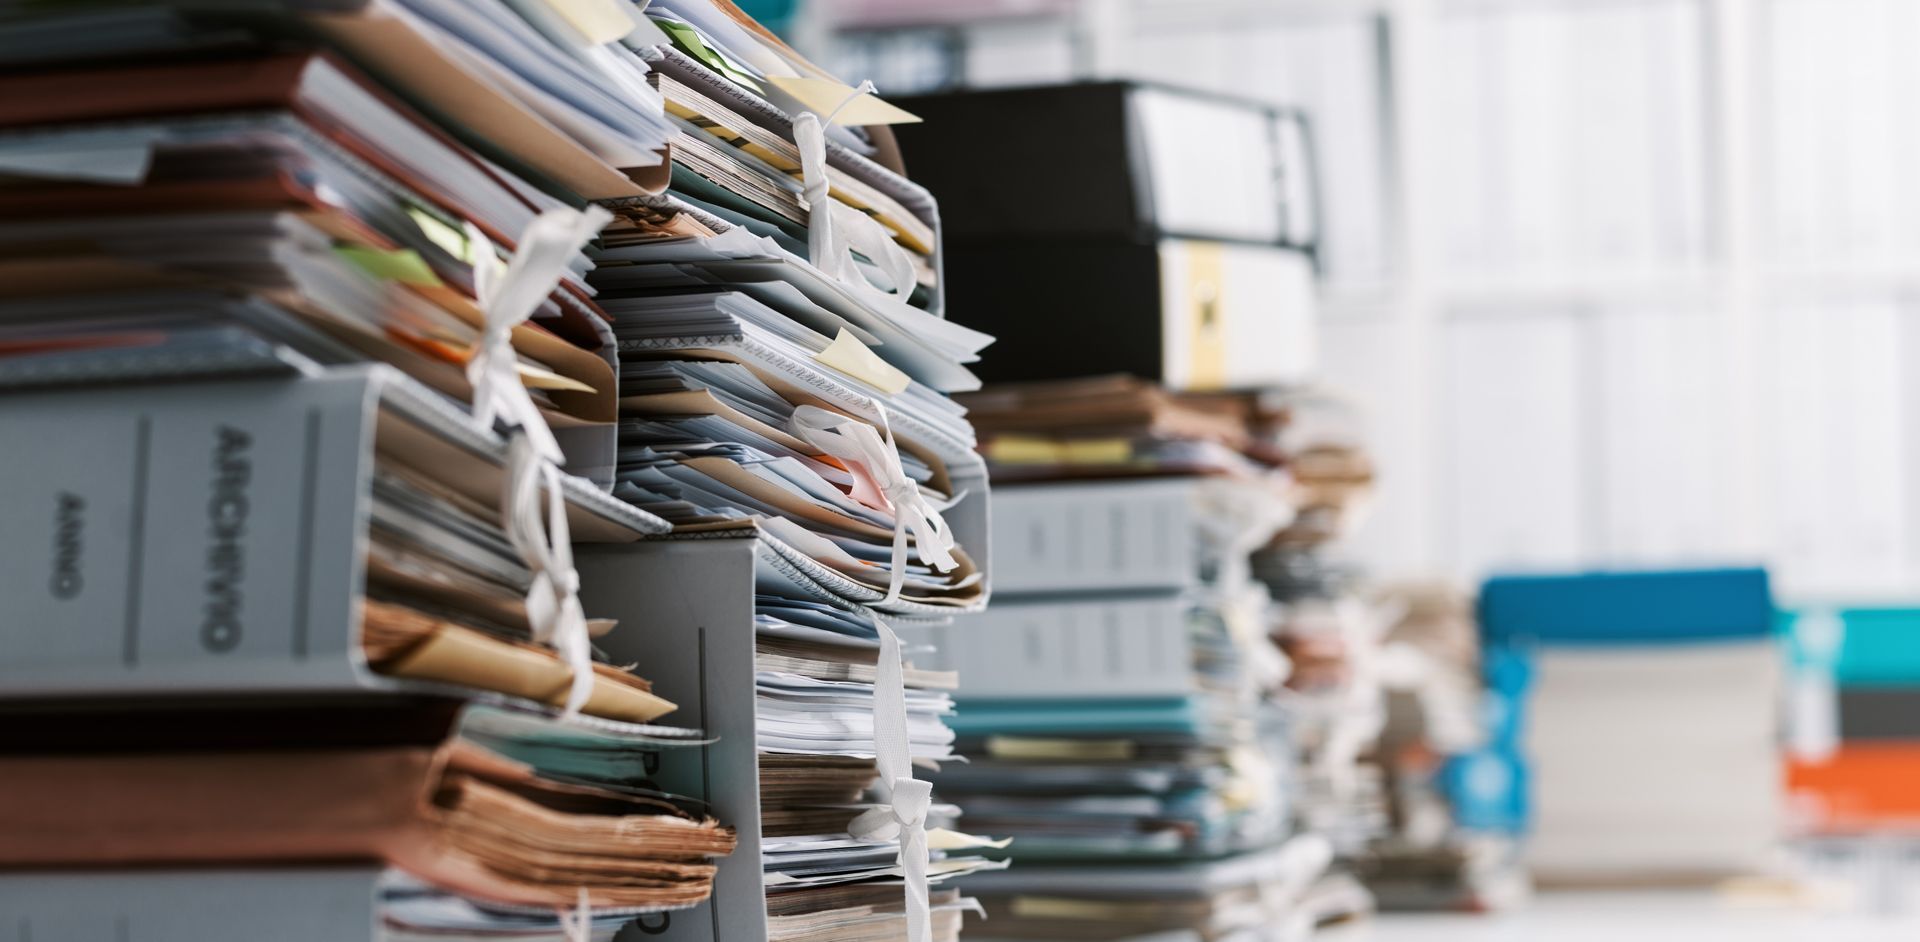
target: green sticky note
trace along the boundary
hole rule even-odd
[[[358,246],[335,246],[338,255],[367,274],[377,279],[425,287],[438,287],[444,284],[422,257],[412,249],[382,250]]]
[[[722,53],[708,45],[698,32],[687,24],[665,19],[654,19],[655,23],[685,52],[695,57],[726,78],[759,94],[764,94],[763,90],[743,68],[734,63]]]

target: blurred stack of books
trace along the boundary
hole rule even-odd
[[[1531,688],[1521,740],[1531,797],[1526,857],[1534,876],[1544,882],[1584,882],[1708,880],[1747,873],[1764,866],[1784,835],[1778,711],[1782,695],[1780,653],[1774,640],[1774,611],[1764,570],[1717,570],[1494,577],[1481,589],[1481,623],[1487,647],[1526,659]]]
[[[1490,728],[1489,695],[1483,688],[1477,620],[1471,598],[1446,583],[1391,585],[1374,593],[1373,603],[1392,622],[1381,642],[1385,679],[1385,721],[1370,756],[1385,776],[1389,826],[1351,861],[1383,911],[1482,911],[1509,908],[1526,899],[1529,888],[1514,827],[1496,818],[1490,822],[1488,804],[1512,797],[1500,784],[1508,780],[1499,731]]]
[[[1252,570],[1275,602],[1272,634],[1291,664],[1284,698],[1295,721],[1295,742],[1301,756],[1298,803],[1302,826],[1331,840],[1338,860],[1336,872],[1350,880],[1354,862],[1389,829],[1389,780],[1374,750],[1387,716],[1388,666],[1383,661],[1383,628],[1377,610],[1366,601],[1361,573],[1335,557],[1336,544],[1362,517],[1372,492],[1373,469],[1358,413],[1345,400],[1324,391],[1300,390],[1268,399],[1265,421],[1256,426],[1262,449],[1289,471],[1299,510],[1291,522],[1252,554]]]
[[[1920,647],[1912,643],[1920,624],[1920,610],[1898,607],[1835,607],[1812,605],[1782,613],[1783,629],[1794,653],[1789,692],[1791,730],[1788,775],[1793,828],[1797,834],[1839,837],[1912,832],[1920,825],[1920,799],[1910,786],[1920,772]]]
[[[127,900],[133,934],[272,934],[277,911],[314,937],[606,938],[636,917],[667,938],[955,938],[967,901],[922,883],[984,866],[976,839],[934,828],[952,809],[921,807],[913,770],[949,756],[952,675],[905,666],[884,616],[935,621],[985,605],[986,475],[964,412],[944,395],[979,385],[967,367],[991,338],[945,320],[938,210],[929,192],[905,179],[887,124],[913,116],[823,73],[725,0],[237,0],[9,8],[0,27],[0,385],[13,397],[0,422],[24,449],[1,517],[58,542],[50,592],[41,540],[9,544],[6,602],[31,614],[8,622],[3,698],[52,712],[8,740],[9,827],[8,868],[96,867],[82,874],[7,877],[2,908],[44,934],[87,935],[87,896]],[[267,902],[226,913],[180,867],[342,862],[374,865],[343,893],[308,871],[203,877],[253,885]],[[700,730],[647,726],[680,703]],[[150,725],[101,721],[137,709]]]

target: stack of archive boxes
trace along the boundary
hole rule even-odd
[[[890,622],[936,622],[986,603],[986,479],[965,414],[944,395],[978,385],[966,367],[991,338],[945,320],[937,207],[905,177],[884,127],[900,110],[825,75],[724,0],[385,0],[242,3],[101,5],[11,12],[1,26],[0,187],[0,371],[6,440],[17,444],[0,520],[46,539],[10,542],[0,583],[0,700],[33,721],[7,723],[0,907],[34,938],[608,938],[632,922],[668,939],[955,938],[968,903],[938,883],[990,863],[915,775],[951,755],[951,674],[905,664]]]

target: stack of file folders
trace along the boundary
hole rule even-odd
[[[911,928],[900,882],[912,882],[899,828],[862,825],[897,813],[893,781],[908,763],[928,768],[952,758],[952,673],[912,669],[890,682],[883,660],[901,657],[885,620],[938,621],[985,605],[985,473],[966,414],[946,394],[979,385],[967,367],[992,338],[944,319],[936,203],[903,175],[883,127],[849,128],[911,119],[901,111],[837,83],[723,4],[669,0],[646,9],[667,40],[643,52],[674,127],[669,186],[660,194],[623,204],[595,251],[590,283],[610,319],[621,362],[615,495],[669,521],[683,541],[752,539],[753,569],[752,717],[741,717],[723,762],[759,775],[755,810],[762,871],[752,875],[753,892],[731,897],[726,879],[712,909],[717,933],[785,940],[896,939]],[[931,937],[953,939],[971,902],[940,886],[949,876],[997,864],[976,854],[977,840],[935,826],[928,837]],[[904,743],[885,745],[886,700],[904,703]],[[708,659],[705,694],[738,680]],[[927,813],[930,825],[950,822],[954,809],[936,804]]]
[[[314,375],[9,392],[2,427],[12,441],[37,443],[17,460],[5,520],[62,533],[60,588],[48,591],[41,548],[10,547],[3,592],[16,614],[1,633],[0,704],[10,715],[0,757],[8,783],[0,900],[40,937],[86,937],[88,899],[107,905],[135,938],[164,926],[268,935],[341,906],[384,939],[428,933],[563,939],[568,920],[584,920],[606,936],[638,916],[657,918],[705,899],[734,837],[697,804],[654,785],[650,770],[668,754],[697,750],[700,731],[649,725],[675,708],[629,667],[591,662],[577,716],[562,714],[581,675],[550,646],[534,642],[527,594],[533,579],[489,506],[508,476],[508,444],[428,389],[381,364]],[[632,542],[666,525],[581,483],[563,488],[564,512],[580,540]],[[220,911],[232,867],[279,872],[281,908],[244,917]],[[292,865],[336,868],[302,894]]]
[[[1014,869],[964,879],[993,917],[982,930],[998,938],[1295,939],[1312,927],[1298,903],[1327,861],[1326,842],[1292,830],[1288,719],[1269,698],[1284,678],[1284,663],[1267,638],[1267,598],[1250,577],[1247,554],[1270,539],[1293,516],[1286,479],[1246,450],[1248,402],[1191,402],[1138,381],[1115,379],[991,389],[967,401],[987,428],[996,474],[1009,437],[1017,441],[1008,466],[1027,479],[995,493],[997,599],[987,614],[933,635],[936,663],[968,677],[954,723],[968,763],[943,768],[935,789],[961,807],[970,826],[1013,838]],[[1156,456],[1163,444],[1214,443],[1233,457],[1198,468]],[[1112,442],[1103,454],[1079,443]]]
[[[824,74],[724,0],[556,2],[549,0],[241,0],[9,10],[0,33],[0,270],[0,387],[16,390],[15,440],[49,442],[26,460],[46,486],[12,506],[23,522],[66,507],[55,526],[93,556],[56,562],[79,598],[46,597],[42,561],[22,562],[6,600],[45,606],[16,686],[19,698],[207,696],[298,700],[348,687],[480,698],[489,713],[455,710],[440,731],[399,742],[315,739],[315,748],[384,750],[337,763],[382,778],[387,809],[423,795],[416,821],[382,817],[432,845],[495,854],[505,827],[542,852],[537,893],[475,868],[512,863],[461,856],[451,871],[385,840],[209,840],[188,854],[173,846],[208,820],[176,797],[225,768],[235,782],[301,780],[328,763],[295,749],[282,764],[247,765],[248,738],[207,743],[208,765],[129,813],[179,806],[183,815],[165,839],[50,852],[54,838],[23,845],[9,867],[327,862],[366,856],[395,865],[376,913],[389,934],[559,935],[584,917],[597,938],[644,912],[699,903],[734,837],[706,817],[723,802],[662,784],[732,748],[750,759],[721,791],[751,793],[760,843],[720,865],[752,867],[751,891],[645,925],[669,938],[701,938],[724,919],[769,938],[892,938],[914,920],[915,878],[893,785],[950,754],[950,674],[890,668],[900,649],[882,616],[933,621],[986,604],[985,475],[965,413],[944,394],[977,386],[967,367],[991,338],[945,320],[935,201],[905,177],[885,123],[911,117]],[[750,546],[751,581],[696,607],[751,606],[733,630],[753,648],[749,685],[707,691],[697,670],[639,679],[680,641],[616,589],[660,575],[695,542]],[[592,676],[538,636],[551,604],[569,605],[563,515],[575,541],[616,546],[582,584],[593,636]],[[755,722],[735,741],[647,725],[691,687],[751,705]],[[21,781],[147,774],[107,740],[80,759],[19,752]],[[936,828],[925,842],[933,881],[984,865],[973,839]],[[645,836],[637,852],[563,846],[591,830],[588,813]],[[522,492],[527,449],[549,432],[566,471]],[[121,874],[114,889],[168,919],[174,894]],[[967,900],[936,890],[930,918],[937,937],[954,937]],[[58,879],[20,880],[8,898],[87,893]],[[102,659],[138,668],[127,685],[101,683]],[[179,555],[162,551],[185,532],[215,541]],[[86,619],[71,649],[39,637]],[[57,489],[78,468],[110,490]],[[689,720],[720,726],[704,698]],[[525,801],[527,826],[494,792]],[[268,806],[235,829],[278,818]]]

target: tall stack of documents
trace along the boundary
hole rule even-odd
[[[1541,880],[1584,881],[1716,879],[1755,871],[1776,848],[1783,828],[1778,710],[1781,697],[1780,654],[1773,639],[1774,614],[1765,571],[1732,569],[1494,577],[1481,589],[1481,625],[1487,644],[1529,656],[1533,678],[1522,740],[1532,791],[1526,860]]]
[[[987,594],[983,545],[987,480],[966,415],[946,394],[979,385],[968,367],[992,338],[945,319],[939,215],[932,195],[903,176],[886,124],[915,119],[881,100],[834,81],[725,4],[696,0],[661,0],[645,12],[666,40],[644,52],[675,131],[666,191],[621,205],[595,252],[590,282],[610,319],[621,357],[616,496],[672,522],[676,537],[690,541],[747,538],[754,554],[752,674],[753,714],[732,730],[752,732],[725,760],[760,778],[755,811],[761,864],[750,892],[731,898],[726,881],[712,911],[720,934],[798,940],[905,937],[926,905],[932,938],[953,939],[971,902],[940,886],[954,874],[997,865],[975,854],[979,842],[944,828],[954,810],[936,803],[920,814],[931,829],[924,851],[898,818],[911,815],[904,777],[952,759],[952,673],[887,666],[901,657],[892,624],[939,620],[983,607]],[[932,890],[914,887],[914,868],[925,867]],[[902,711],[905,722],[889,734],[889,711]]]
[[[57,589],[48,597],[44,560],[22,548],[6,600],[46,609],[8,643],[9,695],[107,698],[126,705],[216,697],[202,736],[174,735],[159,754],[108,724],[82,724],[99,747],[71,758],[27,735],[8,777],[33,785],[15,811],[44,837],[9,848],[9,867],[209,866],[229,871],[77,874],[12,880],[6,899],[46,899],[39,920],[84,919],[70,901],[106,886],[143,919],[177,920],[199,879],[245,881],[273,900],[340,883],[288,868],[269,881],[230,868],[366,858],[385,865],[364,908],[384,937],[604,938],[634,919],[666,938],[953,938],[970,900],[925,884],[989,864],[913,774],[951,756],[951,675],[907,664],[889,621],[936,621],[985,606],[986,475],[964,413],[945,394],[978,386],[968,366],[991,338],[946,320],[936,203],[905,176],[886,124],[912,116],[830,78],[724,0],[242,0],[228,3],[112,4],[7,15],[0,43],[12,68],[0,81],[0,387],[16,390],[6,420],[42,488],[8,504],[10,521],[53,532]],[[61,841],[62,810],[149,775],[169,781],[88,836],[155,814],[150,840]],[[749,578],[703,594],[625,591],[738,549]],[[720,649],[745,642],[747,683],[709,686]],[[350,715],[332,693],[372,690],[396,712]],[[750,807],[739,856],[712,813]],[[332,800],[299,835],[273,831],[297,806]],[[705,731],[649,726],[675,702]],[[307,925],[321,926],[355,926],[352,907]],[[327,827],[372,812],[383,828]]]
[[[1355,526],[1370,498],[1373,470],[1357,416],[1349,403],[1322,391],[1298,390],[1266,400],[1266,420],[1258,425],[1263,445],[1288,468],[1299,508],[1295,518],[1253,557],[1253,570],[1276,602],[1275,635],[1293,664],[1288,687],[1301,754],[1300,813],[1308,827],[1331,838],[1344,864],[1386,832],[1389,800],[1385,770],[1373,754],[1386,719],[1394,664],[1389,663],[1380,616],[1364,599],[1362,575],[1336,557],[1338,541]]]
[[[1285,678],[1284,661],[1268,639],[1268,596],[1251,578],[1247,556],[1292,520],[1291,489],[1254,446],[1255,397],[1184,396],[1138,379],[1111,378],[997,386],[966,398],[1001,481],[995,500],[996,601],[986,614],[933,635],[936,662],[967,677],[954,722],[967,763],[943,768],[934,786],[962,808],[971,827],[1012,838],[1013,869],[963,880],[993,916],[980,930],[998,938],[1290,939],[1310,931],[1314,918],[1300,903],[1329,859],[1324,839],[1294,836],[1289,721],[1271,698]]]
[[[1477,623],[1471,597],[1444,582],[1391,585],[1375,593],[1374,603],[1392,623],[1384,636],[1382,657],[1390,664],[1385,724],[1372,752],[1386,779],[1391,826],[1353,861],[1355,868],[1383,911],[1482,911],[1510,907],[1525,898],[1528,889],[1517,841],[1510,829],[1486,818],[1487,804],[1504,790],[1499,738],[1486,718],[1493,710],[1482,685]]]
[[[571,543],[630,543],[671,525],[610,497],[617,373],[605,315],[592,304],[583,246],[605,219],[582,199],[638,196],[672,129],[633,52],[541,6],[421,2],[355,6],[229,5],[216,17],[159,5],[14,11],[0,30],[9,65],[0,115],[0,321],[6,436],[18,446],[4,519],[59,544],[49,561],[37,540],[8,544],[3,699],[16,715],[0,761],[10,785],[1,908],[37,937],[604,938],[636,918],[659,921],[710,896],[718,860],[736,841],[699,803],[655,786],[653,769],[705,742],[700,730],[648,725],[675,710],[644,675],[593,652],[619,628],[576,608]]]

